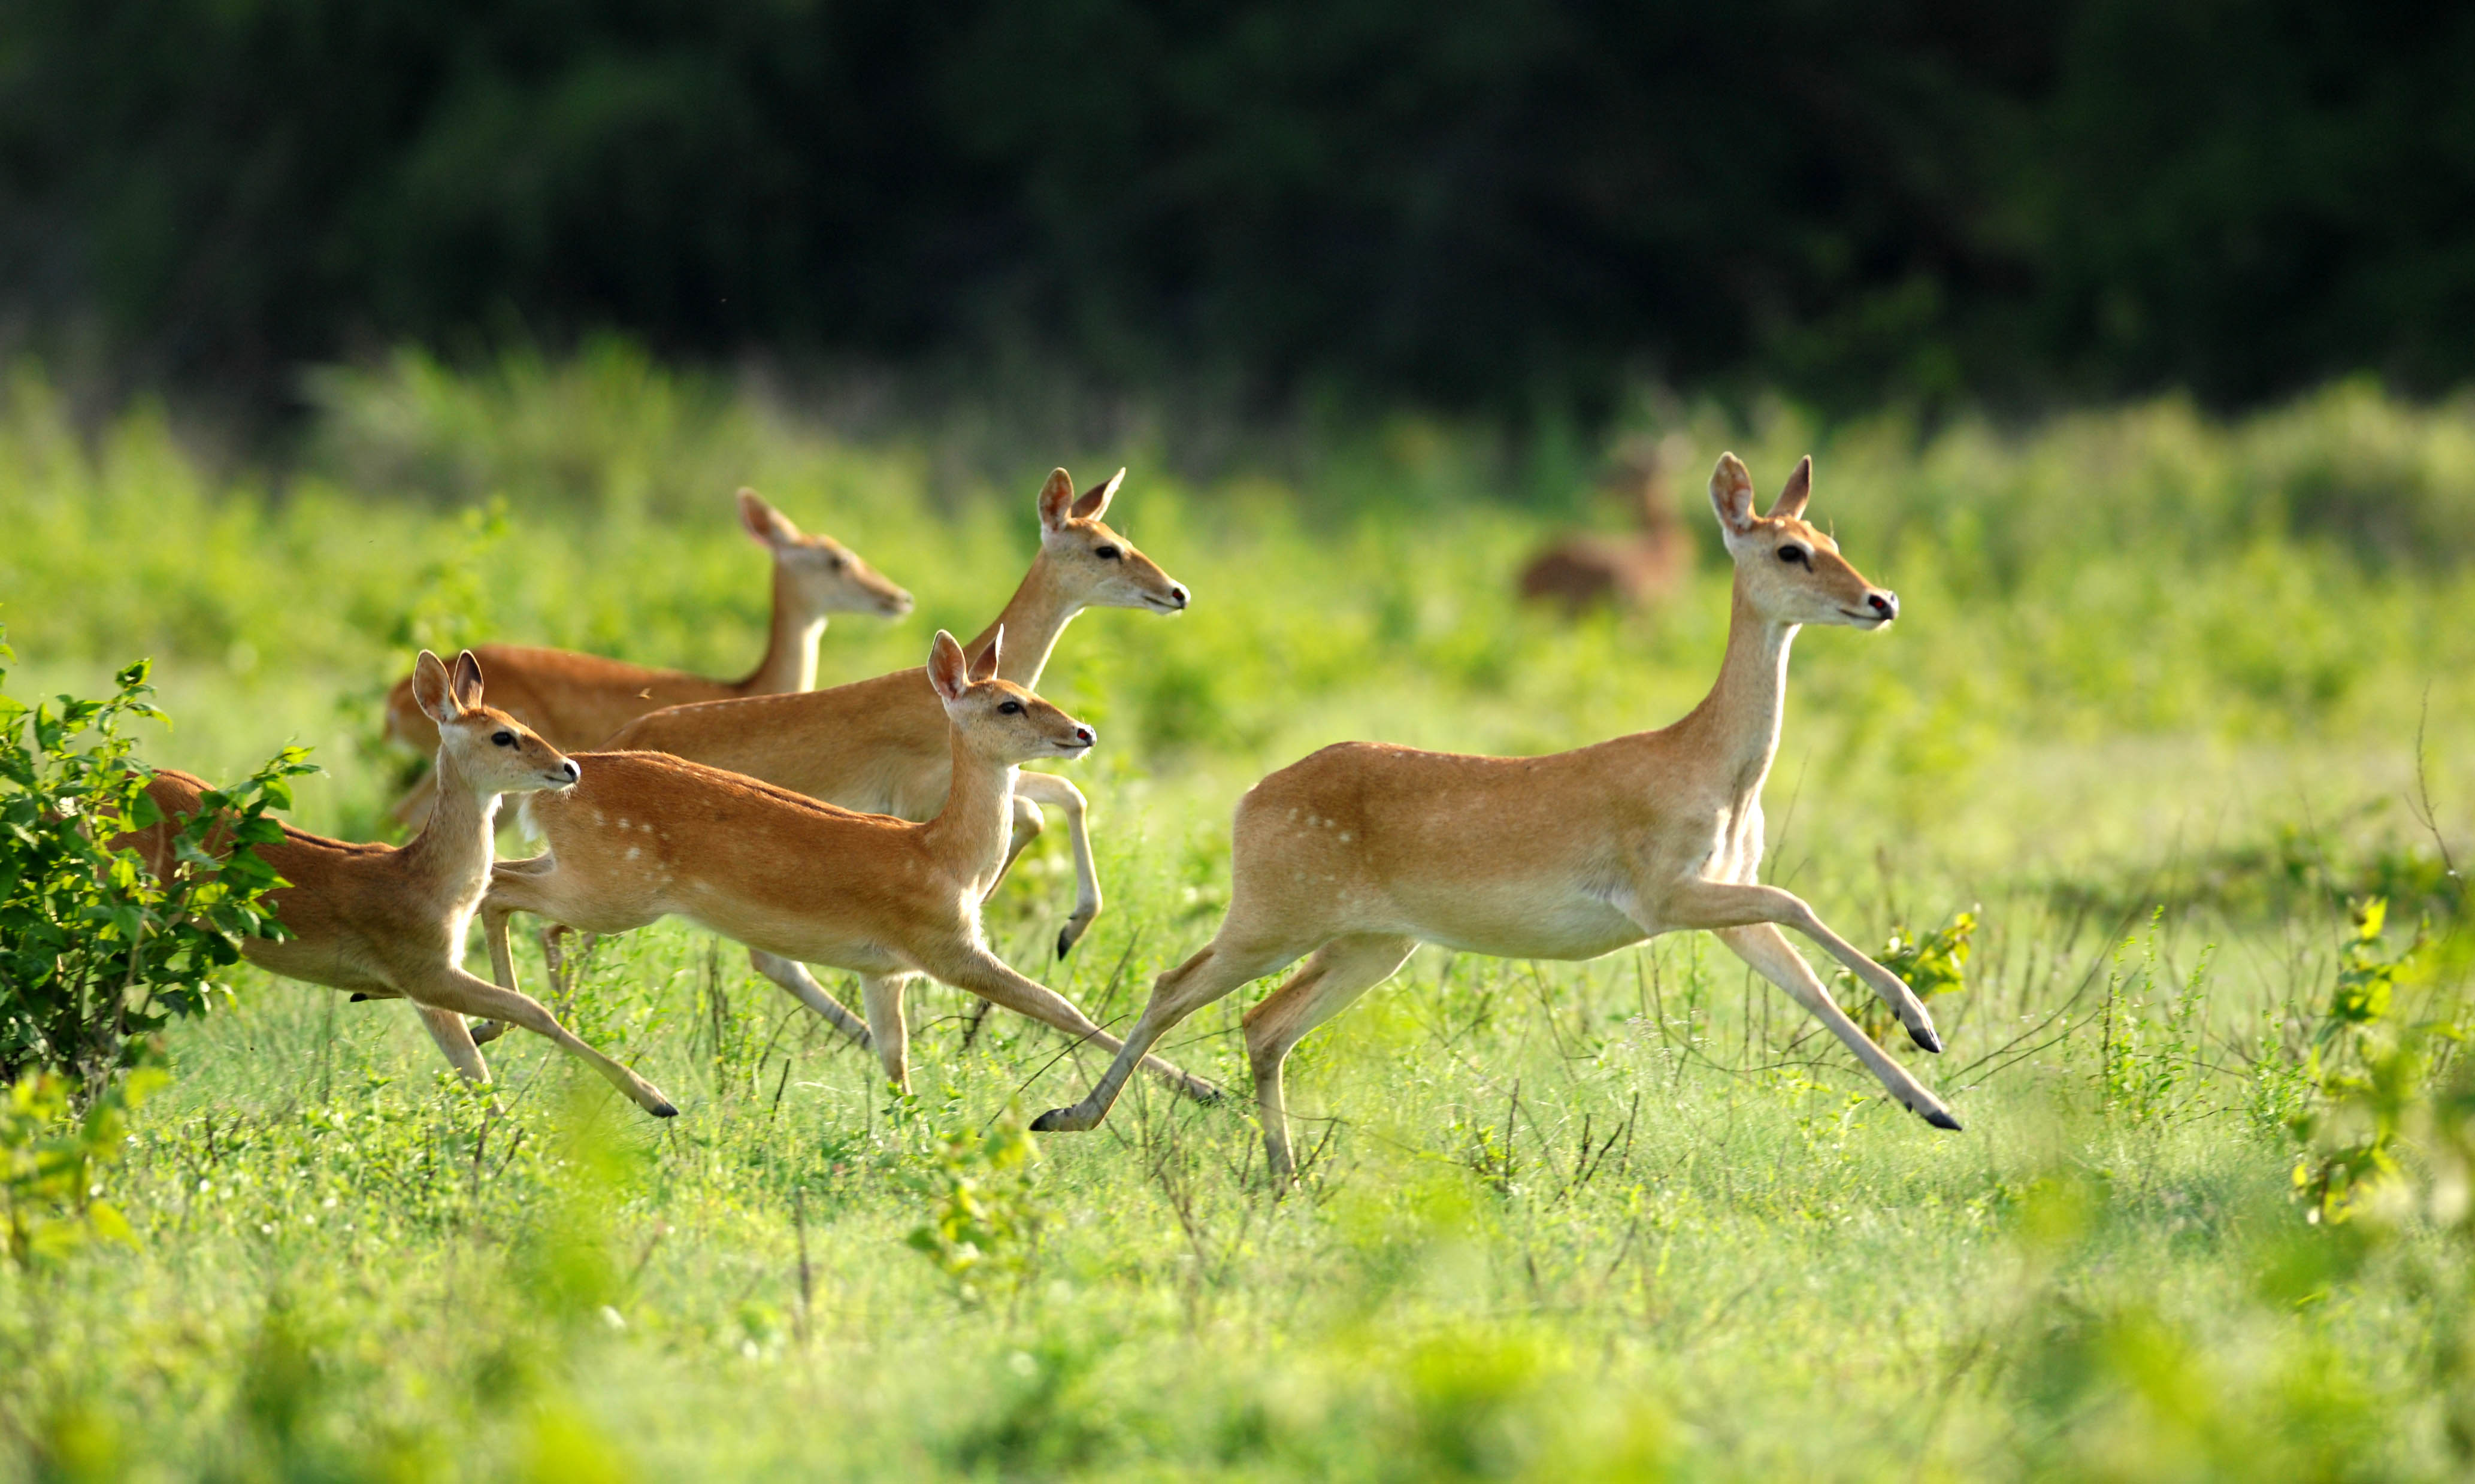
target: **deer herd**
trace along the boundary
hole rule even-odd
[[[817,645],[830,613],[907,614],[911,596],[831,538],[806,533],[750,491],[738,495],[742,523],[772,558],[772,618],[766,655],[745,680],[726,682],[558,650],[489,645],[446,662],[426,651],[386,702],[388,735],[434,756],[434,767],[394,812],[418,833],[403,847],[342,842],[292,829],[258,850],[286,884],[268,899],[286,935],[245,941],[245,956],[274,973],[373,999],[407,999],[456,1072],[478,1083],[490,1077],[479,1047],[512,1025],[552,1039],[656,1117],[678,1111],[654,1085],[577,1037],[517,983],[508,926],[518,912],[537,918],[554,983],[575,963],[573,934],[619,935],[674,915],[746,946],[756,968],[877,1059],[888,1082],[908,1090],[905,988],[925,975],[1109,1050],[1115,1058],[1081,1102],[1040,1115],[1037,1131],[1087,1131],[1101,1122],[1139,1065],[1188,1099],[1213,1103],[1222,1091],[1153,1054],[1173,1026],[1240,985],[1297,967],[1243,1016],[1245,1045],[1272,1176],[1293,1178],[1282,1069],[1297,1041],[1398,970],[1418,943],[1517,959],[1587,960],[1674,930],[1703,929],[1823,1022],[1901,1104],[1940,1129],[1959,1129],[1948,1107],[1853,1023],[1780,928],[1794,928],[1882,998],[1920,1047],[1942,1050],[1926,1008],[1899,979],[1831,930],[1795,894],[1757,880],[1765,840],[1760,796],[1778,744],[1790,643],[1803,624],[1886,627],[1899,609],[1803,518],[1812,474],[1805,459],[1764,515],[1744,464],[1722,454],[1708,488],[1735,576],[1726,659],[1706,698],[1675,724],[1544,757],[1496,758],[1343,742],[1266,776],[1236,805],[1228,913],[1208,944],[1161,977],[1121,1042],[1066,997],[1004,962],[987,944],[980,906],[1055,809],[1071,839],[1077,900],[1055,942],[1064,957],[1102,907],[1082,791],[1050,770],[1095,746],[1095,732],[1035,693],[1066,625],[1087,607],[1184,612],[1189,592],[1103,521],[1124,474],[1080,495],[1062,469],[1039,492],[1040,550],[1004,609],[968,644],[937,632],[924,667],[818,691]],[[167,821],[128,839],[152,869],[172,872],[172,822],[198,810],[205,783],[165,769],[149,786]],[[494,860],[499,803],[510,794],[538,856]],[[857,1015],[817,982],[811,964],[858,976]],[[469,925],[480,916],[493,981],[463,968]]]

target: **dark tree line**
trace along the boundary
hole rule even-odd
[[[906,365],[1027,343],[1103,380],[1213,379],[1269,400],[1308,390],[1501,409],[1590,405],[1629,376],[1780,383],[1823,399],[2096,396],[2178,384],[2236,403],[2359,367],[2437,388],[2475,367],[2475,7],[2286,0],[1269,0],[1245,6],[1116,0],[19,0],[0,11],[0,305],[23,330],[95,335],[142,378],[279,385],[294,364],[406,337],[437,343],[619,327],[691,357],[756,347]]]

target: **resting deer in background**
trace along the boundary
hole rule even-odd
[[[999,678],[1002,633],[992,633],[974,662],[948,633],[938,632],[922,682],[947,720],[947,783],[942,808],[925,823],[852,812],[760,781],[661,752],[586,753],[580,786],[527,801],[527,823],[547,845],[541,857],[499,864],[480,910],[497,978],[515,987],[506,919],[517,911],[599,933],[624,933],[674,914],[785,961],[824,963],[862,975],[867,1034],[891,1083],[909,1090],[903,991],[922,973],[1115,1051],[1119,1045],[1069,1001],[1009,967],[985,945],[979,903],[1005,866],[1016,768],[1027,761],[1079,758],[1095,743],[1093,732],[1019,685]],[[1192,1098],[1215,1098],[1219,1090],[1153,1058],[1143,1061]],[[841,1006],[787,988],[839,1025]]]
[[[1655,447],[1637,447],[1620,457],[1606,483],[1635,503],[1640,521],[1639,532],[1625,539],[1580,533],[1561,539],[1533,557],[1520,574],[1520,592],[1526,599],[1558,601],[1569,618],[1601,601],[1637,610],[1673,594],[1692,561],[1692,543],[1679,521],[1666,476],[1666,460]]]
[[[926,670],[914,669],[822,691],[676,707],[645,716],[610,737],[607,750],[655,750],[742,774],[846,809],[924,821],[945,806],[952,770],[946,710]],[[1011,635],[997,676],[1025,690],[1036,687],[1053,647],[1071,620],[1088,607],[1123,607],[1175,615],[1188,607],[1189,593],[1102,521],[1126,471],[1078,498],[1066,470],[1051,473],[1038,498],[1041,547],[1000,616],[966,648],[977,660],[992,653],[999,631]],[[1058,807],[1065,815],[1074,859],[1078,901],[1056,944],[1062,958],[1079,938],[1102,906],[1082,792],[1053,774],[1023,771],[1015,782],[1011,835],[1002,859],[1006,867],[1041,829],[1038,804]],[[857,1025],[799,963],[757,949],[750,956],[758,970],[853,1034]]]
[[[754,671],[732,683],[553,648],[487,645],[475,651],[488,667],[494,696],[505,711],[556,745],[577,751],[599,745],[615,731],[644,714],[672,705],[810,690],[815,686],[819,642],[831,613],[853,612],[898,618],[911,611],[913,597],[830,536],[806,534],[750,489],[737,494],[742,525],[773,557],[772,607],[768,648]],[[386,703],[386,735],[427,756],[437,748],[437,729],[417,702],[409,676],[391,691]],[[425,776],[390,812],[399,820],[417,829],[431,805],[432,781]]]
[[[244,957],[272,973],[377,999],[411,1000],[448,1058],[467,1080],[486,1083],[490,1076],[463,1017],[477,1014],[534,1031],[583,1059],[646,1110],[667,1118],[677,1110],[653,1085],[575,1036],[541,1003],[466,973],[460,965],[467,927],[487,888],[493,858],[494,820],[501,794],[564,791],[577,782],[578,766],[511,716],[483,704],[481,669],[472,651],[461,653],[452,675],[434,653],[421,652],[412,678],[413,695],[438,732],[436,805],[420,834],[403,847],[337,841],[284,825],[282,841],[254,847],[287,885],[268,894],[266,904],[290,936],[282,939],[243,938]],[[198,812],[207,784],[191,775],[168,770],[158,773],[147,789],[166,819],[113,843],[135,846],[159,876],[178,869],[171,843],[182,820]]]
[[[1810,487],[1811,460],[1801,462],[1768,517],[1757,516],[1746,467],[1723,454],[1709,487],[1735,572],[1729,637],[1720,676],[1705,700],[1675,725],[1546,757],[1500,758],[1436,753],[1363,742],[1334,744],[1264,779],[1240,799],[1234,817],[1231,906],[1212,942],[1163,977],[1116,1060],[1083,1102],[1038,1118],[1036,1131],[1088,1130],[1106,1116],[1131,1067],[1173,1025],[1237,987],[1306,958],[1304,967],[1245,1015],[1245,1035],[1271,1170],[1278,1180],[1293,1175],[1282,1083],[1284,1061],[1299,1038],[1395,972],[1420,940],[1465,952],[1522,959],[1586,960],[1673,930],[1705,929],[1824,1022],[1901,1103],[1940,1129],[1961,1127],[1943,1104],[1845,1015],[1779,926],[1797,928],[1880,994],[1920,1047],[1943,1049],[1924,1005],[1905,984],[1833,932],[1798,896],[1756,880],[1764,841],[1760,794],[1778,743],[1790,644],[1804,623],[1880,629],[1898,616],[1896,596],[1871,585],[1803,516]]]

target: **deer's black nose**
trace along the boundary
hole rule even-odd
[[[1189,592],[1181,584],[1172,584],[1169,595],[1174,606],[1180,609],[1188,608],[1189,601]]]
[[[1090,726],[1077,724],[1074,735],[1078,742],[1087,746],[1093,744],[1096,741],[1096,735]]]
[[[566,778],[571,784],[580,779],[580,768],[573,759],[563,760],[562,766]]]
[[[1898,612],[1898,602],[1896,595],[1875,591],[1867,596],[1870,607],[1886,621],[1896,619]]]

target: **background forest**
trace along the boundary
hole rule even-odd
[[[203,381],[242,405],[297,395],[297,366],[391,346],[625,327],[666,356],[769,355],[923,368],[977,387],[1063,363],[1108,388],[1287,411],[1297,401],[1604,416],[1634,380],[1785,391],[1835,409],[2190,391],[2214,405],[2243,404],[2367,369],[2415,391],[2446,390],[2475,369],[2467,222],[2475,217],[2475,15],[2437,0],[2337,8],[2296,0],[2031,0],[2016,5],[1750,0],[1743,5],[1268,0],[1239,6],[1060,0],[924,7],[873,0],[720,0],[704,5],[449,0],[22,0],[0,35],[0,304],[112,382]]]

